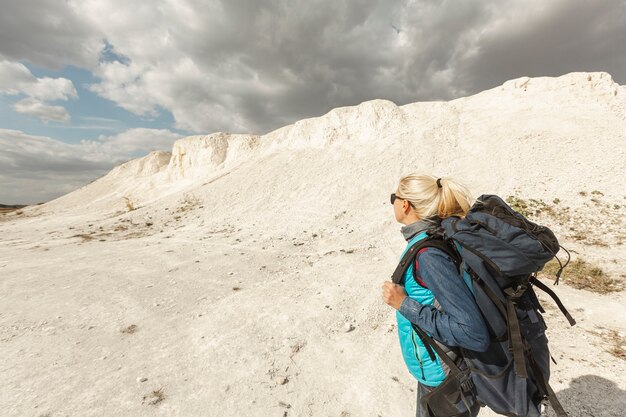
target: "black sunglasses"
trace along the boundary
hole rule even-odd
[[[397,197],[395,193],[391,193],[390,198],[391,204],[395,204],[394,203],[396,199],[404,200],[408,201],[408,202],[411,206],[411,207],[415,208],[413,204],[408,200],[398,197]]]

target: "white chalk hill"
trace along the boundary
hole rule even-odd
[[[624,273],[624,162],[626,158],[626,87],[616,84],[608,73],[569,73],[560,77],[519,78],[475,95],[446,102],[422,102],[399,106],[387,100],[374,100],[352,107],[337,108],[320,117],[303,120],[261,136],[221,133],[180,139],[170,152],[159,151],[123,164],[88,185],[45,204],[23,209],[23,215],[4,220],[0,272],[10,295],[2,300],[0,355],[8,359],[2,395],[11,415],[201,416],[384,416],[415,415],[415,383],[401,360],[393,310],[381,301],[381,284],[390,277],[404,244],[388,200],[400,176],[415,170],[464,180],[477,196],[485,193],[536,199],[571,210],[559,221],[543,216],[573,254],[600,262],[614,277]],[[554,309],[547,310],[548,333],[558,365],[553,365],[553,384],[572,416],[618,416],[626,407],[626,363],[608,353],[602,328],[624,333],[624,293],[601,295],[560,285],[557,290],[580,323],[571,329]],[[589,245],[570,236],[584,226],[611,245]]]

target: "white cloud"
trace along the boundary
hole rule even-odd
[[[0,204],[28,204],[50,200],[75,189],[105,174],[116,165],[134,157],[139,153],[146,154],[152,150],[171,150],[172,144],[179,136],[169,130],[151,129],[133,129],[114,136],[101,137],[96,140],[85,140],[75,144],[70,144],[44,136],[34,136],[15,130],[0,129]]]
[[[56,78],[42,77],[44,78],[39,78],[33,83],[26,84],[22,87],[22,91],[27,95],[44,101],[61,100],[66,100],[69,98],[78,98],[77,92],[71,80],[63,78]]]
[[[46,101],[65,100],[69,98],[78,98],[77,92],[71,80],[63,78],[52,78],[46,77],[36,78],[23,63],[0,61],[0,92],[12,95],[26,94],[26,98],[14,103],[14,110],[20,113],[34,116],[43,121],[69,122],[70,118],[69,114],[63,106],[46,104]]]
[[[63,106],[48,105],[38,99],[32,98],[26,98],[15,103],[13,107],[16,112],[29,115],[34,116],[44,121],[68,122],[70,119],[70,115]]]
[[[11,62],[4,60],[0,62],[0,92],[15,95],[22,92],[22,86],[36,82],[36,78],[33,76],[28,68],[22,64],[17,62]]]
[[[138,152],[145,153],[156,150],[170,151],[174,142],[181,136],[166,129],[133,128],[114,136],[102,136],[95,140],[82,140],[80,143],[84,151],[92,156],[99,155],[103,158],[113,158],[122,159],[126,158],[130,155]]]

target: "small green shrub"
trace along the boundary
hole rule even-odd
[[[528,205],[527,202],[520,198],[516,196],[509,196],[506,198],[506,202],[511,206],[511,208],[526,217],[530,214],[528,209]]]

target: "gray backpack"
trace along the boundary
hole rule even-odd
[[[459,351],[469,371],[471,384],[465,379],[460,381],[458,395],[445,394],[437,397],[439,404],[447,398],[452,402],[466,397],[468,392],[473,392],[481,406],[487,406],[497,413],[513,417],[540,417],[540,404],[548,400],[558,417],[567,415],[549,384],[551,358],[545,333],[546,325],[540,313],[544,312],[533,289],[538,288],[550,294],[572,326],[575,321],[552,290],[537,279],[537,274],[549,260],[556,258],[561,266],[556,275],[556,285],[564,266],[556,256],[561,246],[549,228],[535,224],[514,210],[496,195],[481,195],[464,218],[450,217],[442,220],[440,228],[429,231],[429,236],[408,249],[391,279],[397,284],[422,247],[436,247],[451,255],[461,275],[471,277],[474,296],[491,336],[490,346],[484,353],[461,348]],[[446,355],[430,335],[413,326],[434,361],[435,352],[450,369],[450,378],[462,378],[468,371],[459,369]],[[432,412],[433,417],[451,417],[458,414],[443,415]]]

